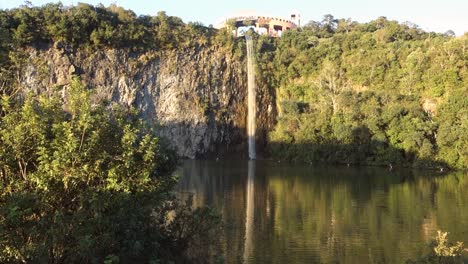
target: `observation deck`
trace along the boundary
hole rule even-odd
[[[272,37],[280,37],[283,32],[289,30],[297,28],[300,26],[300,14],[292,14],[289,19],[280,18],[280,17],[265,16],[253,14],[245,14],[234,15],[226,18],[215,27],[219,29],[224,28],[232,28],[233,32],[237,36],[241,36],[250,29],[252,29],[259,34],[266,34]]]

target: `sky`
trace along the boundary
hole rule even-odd
[[[320,21],[325,14],[331,14],[336,18],[348,18],[360,22],[367,22],[382,16],[401,22],[408,21],[418,25],[424,30],[442,33],[452,29],[458,36],[468,32],[468,0],[319,0],[228,0],[155,0],[151,1],[135,0],[102,0],[98,1],[84,0],[61,0],[64,5],[76,4],[82,2],[96,5],[100,3],[106,6],[114,3],[127,9],[132,9],[137,15],[156,15],[158,11],[165,11],[168,15],[181,17],[185,22],[201,22],[206,25],[216,25],[219,21],[228,16],[244,10],[254,11],[258,14],[269,16],[277,16],[287,18],[293,13],[300,13],[302,25],[311,20]],[[14,8],[24,4],[25,0],[0,0],[0,9]],[[30,0],[36,7],[55,0]]]

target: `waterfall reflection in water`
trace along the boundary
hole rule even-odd
[[[468,242],[468,175],[464,172],[456,172],[445,175],[424,171],[401,170],[389,172],[386,168],[318,167],[261,161],[191,161],[186,161],[178,172],[181,177],[179,191],[194,193],[195,206],[209,205],[214,207],[222,214],[224,225],[222,239],[226,263],[404,263],[409,259],[415,259],[430,252],[428,245],[438,230],[450,231],[450,240]]]
[[[244,263],[247,263],[250,256],[251,256],[253,250],[253,246],[254,212],[255,208],[254,197],[255,187],[254,189],[255,166],[255,160],[248,160],[248,168],[247,191],[247,199],[245,219],[245,230],[244,255],[243,257]]]

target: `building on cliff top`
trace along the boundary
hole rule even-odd
[[[232,28],[233,34],[237,36],[242,36],[250,29],[252,29],[259,34],[264,34],[268,35],[272,37],[281,37],[281,34],[285,31],[293,29],[300,27],[300,15],[297,13],[291,14],[290,19],[285,19],[277,17],[259,15],[254,12],[244,12],[246,11],[230,16],[224,19],[219,23],[215,27],[219,29],[224,28]]]

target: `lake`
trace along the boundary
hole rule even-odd
[[[398,168],[391,171],[385,168],[363,167],[332,167],[277,163],[270,161],[255,161],[237,160],[225,161],[185,160],[177,172],[180,178],[178,189],[183,195],[194,194],[194,206],[208,205],[215,208],[222,214],[224,225],[222,239],[226,263],[403,263],[409,259],[415,259],[429,253],[431,249],[429,245],[439,230],[449,231],[449,241],[468,241],[468,176],[466,172],[454,172],[445,174],[429,171],[416,171]]]

